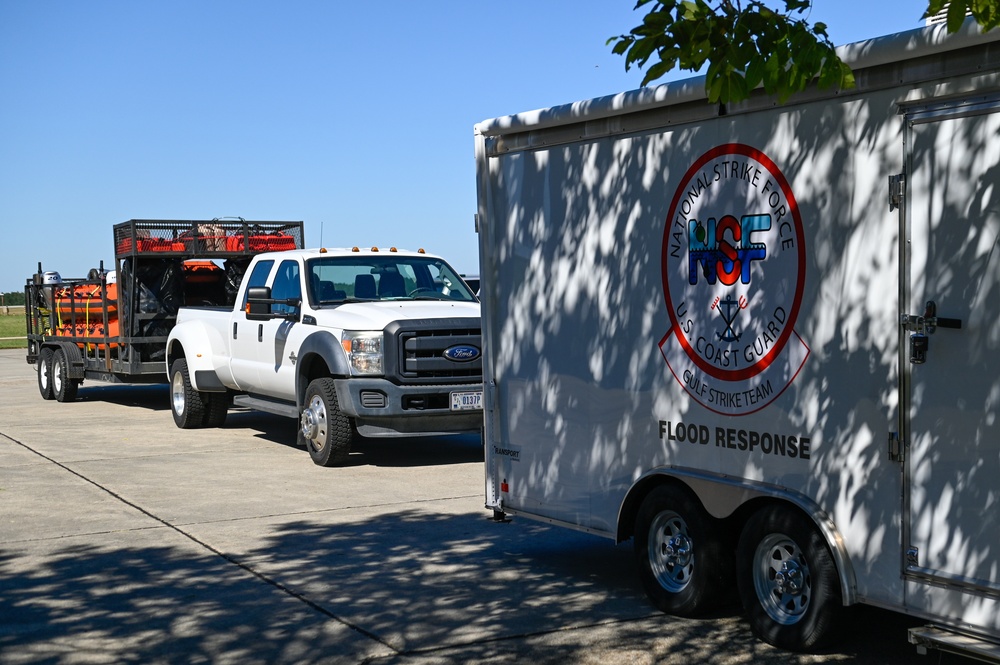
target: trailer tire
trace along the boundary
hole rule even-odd
[[[723,538],[717,525],[691,494],[676,486],[663,485],[651,491],[643,501],[636,516],[634,548],[640,578],[647,595],[656,607],[666,613],[688,617],[701,616],[718,605],[723,597],[727,581],[731,579],[731,569],[724,554]]]
[[[44,347],[40,351],[36,361],[37,376],[39,392],[44,400],[53,400],[55,396],[52,383],[53,359],[53,353],[52,349],[48,347]]]
[[[829,643],[839,625],[843,607],[837,570],[832,556],[822,536],[809,518],[797,510],[782,506],[769,506],[758,511],[745,523],[737,549],[737,579],[740,596],[753,632],[762,640],[777,647],[792,651],[814,651]]]
[[[170,374],[170,402],[172,414],[176,426],[182,429],[190,429],[202,427],[206,417],[206,404],[202,393],[193,388],[185,358],[179,358],[172,363]]]
[[[70,402],[75,401],[80,383],[78,379],[69,378],[69,358],[64,349],[59,348],[54,351],[51,364],[52,369],[50,376],[54,398],[59,402]]]
[[[343,464],[349,457],[353,433],[350,419],[340,411],[333,379],[324,377],[311,381],[306,390],[300,415],[300,424],[298,432],[298,444],[306,448],[315,464],[327,467]]]

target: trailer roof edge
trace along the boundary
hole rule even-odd
[[[590,120],[596,120],[632,112],[705,99],[705,76],[696,76],[672,82],[592,99],[490,119],[476,124],[474,128],[475,133],[484,136],[496,136]],[[1000,41],[1000,28],[984,33],[974,19],[968,18],[957,33],[948,34],[945,24],[938,24],[845,45],[837,48],[839,57],[855,70],[885,65],[915,57],[955,50],[981,44]]]

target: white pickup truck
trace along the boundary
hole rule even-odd
[[[478,300],[459,275],[441,258],[419,251],[356,248],[296,250],[260,254],[249,264],[233,308],[181,308],[167,341],[166,356],[174,421],[180,428],[215,427],[222,425],[231,403],[298,419],[298,440],[318,465],[331,466],[345,462],[355,436],[380,437],[479,432],[482,427],[482,369],[480,307]]]

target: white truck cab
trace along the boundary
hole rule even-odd
[[[217,426],[223,422],[230,402],[298,419],[298,439],[318,465],[330,466],[345,461],[354,436],[379,437],[478,432],[482,426],[482,376],[480,311],[477,298],[444,259],[419,251],[357,247],[261,253],[248,267],[233,309],[182,308],[166,344],[174,420],[179,427]]]

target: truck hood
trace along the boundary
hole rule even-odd
[[[349,330],[380,330],[393,321],[418,319],[423,320],[429,319],[480,318],[480,303],[437,301],[407,301],[389,301],[350,303],[318,309],[314,312],[319,326]]]

